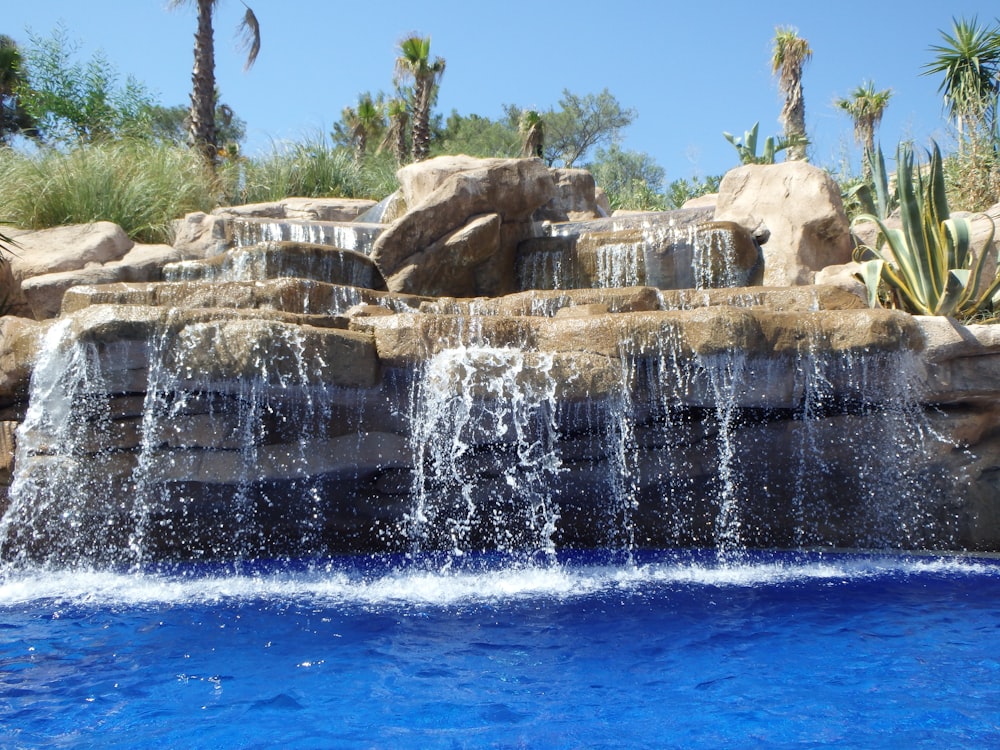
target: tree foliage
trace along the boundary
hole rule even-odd
[[[863,147],[865,155],[863,162],[863,178],[866,182],[871,178],[872,168],[870,156],[875,153],[875,133],[881,121],[892,94],[891,89],[876,91],[873,81],[868,81],[853,90],[848,98],[837,98],[835,105],[851,117],[854,125],[854,136],[857,143]]]
[[[142,115],[151,138],[178,145],[188,143],[190,108],[183,105],[167,106],[157,104],[150,106]],[[220,104],[216,107],[215,118],[217,125],[217,139],[220,144],[229,147],[233,144],[242,144],[246,135],[246,123],[227,104]]]
[[[509,116],[496,120],[480,115],[462,115],[454,110],[445,120],[440,137],[439,146],[434,150],[440,153],[461,154],[484,158],[518,156],[521,148],[520,139],[516,125],[512,125]]]
[[[403,39],[399,45],[399,53],[395,66],[397,84],[413,82],[412,94],[409,98],[412,120],[412,152],[414,161],[421,161],[430,155],[430,113],[436,94],[436,88],[445,70],[446,63],[443,58],[437,57],[432,60],[430,53],[431,38],[412,35]]]
[[[564,89],[558,109],[551,109],[542,115],[545,122],[545,134],[544,159],[550,167],[558,161],[565,167],[571,167],[585,158],[590,151],[599,146],[613,143],[619,136],[621,130],[631,124],[637,116],[636,110],[624,108],[608,90],[604,89],[600,93],[581,96]]]
[[[940,31],[944,43],[929,47],[936,57],[924,66],[923,75],[940,75],[942,79],[939,88],[950,117],[954,120],[960,133],[972,133],[981,129],[993,130],[992,123],[996,116],[997,95],[1000,90],[1000,26],[983,27],[975,19],[954,19],[951,33]]]
[[[649,155],[643,152],[622,150],[618,144],[614,143],[607,149],[597,148],[594,161],[585,167],[593,174],[596,184],[606,192],[612,209],[649,210],[661,210],[665,208],[665,202],[662,194],[665,172]]]
[[[144,115],[153,105],[152,97],[143,85],[130,76],[120,86],[118,74],[101,51],[85,62],[75,60],[79,45],[70,40],[64,27],[57,27],[48,38],[29,36],[30,43],[24,54],[25,81],[19,89],[19,97],[40,138],[46,141],[61,143],[89,142],[136,132],[144,127]]]

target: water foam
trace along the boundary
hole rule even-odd
[[[376,559],[377,567],[372,570],[372,559],[318,562],[306,568],[292,568],[279,564],[247,570],[203,570],[180,568],[165,572],[130,572],[93,569],[64,570],[26,568],[0,573],[0,607],[38,606],[55,609],[75,606],[104,608],[226,604],[249,602],[326,606],[395,607],[453,607],[533,601],[552,602],[607,595],[625,595],[666,588],[689,587],[743,587],[789,586],[822,580],[833,586],[885,578],[943,577],[947,578],[1000,577],[1000,566],[995,559],[958,556],[930,556],[819,554],[760,560],[735,565],[672,555],[627,565],[554,563],[490,566],[477,569],[429,568],[419,565],[392,566]]]

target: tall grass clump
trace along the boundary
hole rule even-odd
[[[280,200],[286,197],[336,197],[381,199],[399,187],[395,177],[395,165],[389,155],[369,156],[361,163],[357,162],[350,150],[334,146],[325,136],[317,135],[303,141],[274,144],[271,154],[243,161],[238,189],[230,196],[238,202],[249,203]]]
[[[196,152],[187,148],[155,141],[126,139],[81,145],[69,150],[44,148],[32,154],[6,149],[0,152],[0,221],[24,228],[36,229],[104,220],[116,223],[131,237],[139,242],[158,243],[171,241],[171,221],[191,211],[209,210],[217,204],[218,185]]]

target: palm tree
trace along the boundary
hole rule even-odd
[[[520,117],[519,128],[522,138],[522,157],[544,157],[544,123],[540,114],[534,110],[525,110]]]
[[[169,7],[173,8],[194,2],[197,9],[197,29],[195,37],[190,118],[189,130],[192,144],[204,154],[208,163],[214,168],[217,156],[218,140],[215,117],[217,95],[215,77],[215,67],[213,15],[218,0],[170,0]],[[240,28],[247,53],[245,71],[254,64],[260,49],[260,32],[258,20],[250,7],[243,3],[246,10]]]
[[[430,54],[430,37],[421,37],[413,35],[402,40],[399,45],[400,56],[396,58],[395,71],[397,84],[411,79],[413,83],[413,92],[410,104],[412,112],[412,153],[415,161],[423,160],[429,155],[430,133],[429,123],[431,106],[435,95],[435,88],[445,70],[445,60],[439,57],[431,61]]]
[[[407,153],[407,128],[409,117],[406,101],[395,97],[387,103],[388,126],[384,134],[383,139],[379,147],[380,151],[387,147],[391,149],[398,165],[402,166],[406,161]]]
[[[854,135],[856,142],[864,147],[865,151],[862,168],[862,176],[866,182],[870,181],[872,170],[870,159],[875,152],[875,132],[879,125],[892,94],[892,89],[876,91],[872,80],[855,88],[850,97],[837,99],[834,104],[853,118],[854,126]]]
[[[943,95],[945,105],[961,136],[991,129],[995,117],[1000,69],[1000,29],[981,27],[974,16],[972,20],[953,19],[952,34],[940,31],[945,44],[931,46],[929,50],[935,53],[935,58],[924,66],[923,75],[944,75],[939,90]]]
[[[369,139],[377,136],[384,126],[382,108],[373,99],[371,94],[366,92],[359,97],[357,108],[346,107],[343,112],[343,119],[349,131],[350,137],[354,148],[355,162],[359,164],[363,161],[368,145]]]
[[[777,27],[772,50],[772,72],[778,75],[778,88],[786,96],[779,120],[783,125],[786,139],[792,144],[788,149],[788,160],[806,160],[806,133],[804,100],[802,88],[802,67],[813,56],[808,41],[798,36],[798,30],[792,27]]]

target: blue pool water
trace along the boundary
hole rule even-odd
[[[478,557],[447,566],[382,559],[136,573],[24,571],[0,575],[0,747],[201,748],[978,748],[1000,747],[1000,562],[994,559],[844,555],[758,555],[724,566],[711,555],[648,553],[627,564],[580,554],[534,566]]]

